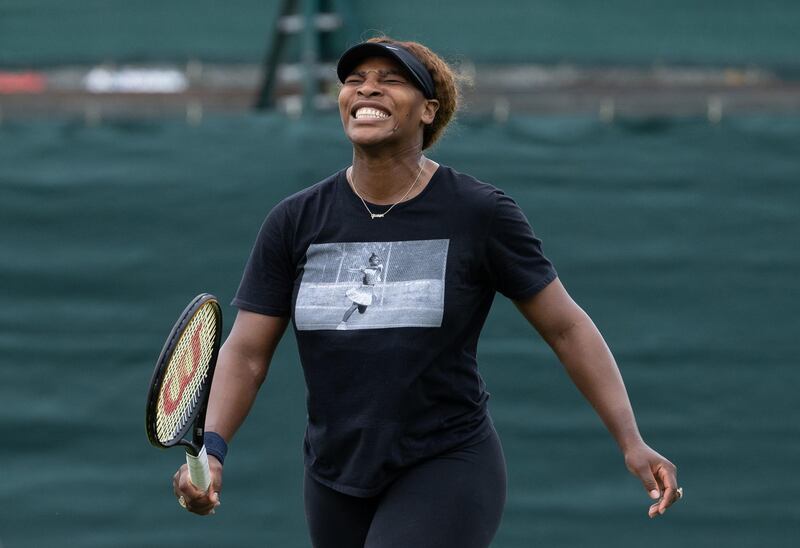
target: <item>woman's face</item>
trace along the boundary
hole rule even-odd
[[[364,59],[345,80],[340,90],[338,102],[344,130],[347,136],[354,145],[371,146],[383,144],[421,144],[423,125],[432,123],[439,103],[434,100],[427,100],[419,89],[414,85],[400,65],[390,58],[382,57]]]

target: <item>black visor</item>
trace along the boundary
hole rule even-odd
[[[419,88],[427,99],[435,99],[435,89],[432,77],[422,62],[406,49],[396,44],[375,42],[365,42],[352,47],[345,52],[338,61],[337,72],[339,80],[343,83],[359,63],[369,57],[389,57],[398,62],[411,76],[414,84]]]

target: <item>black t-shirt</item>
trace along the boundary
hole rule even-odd
[[[405,467],[455,447],[479,442],[490,433],[491,422],[487,412],[488,393],[476,365],[477,340],[497,290],[510,299],[524,299],[537,293],[557,276],[552,264],[542,254],[541,245],[517,204],[501,190],[441,165],[420,194],[395,206],[385,217],[373,220],[347,182],[344,170],[280,202],[268,215],[257,238],[233,304],[239,308],[267,315],[291,315],[307,386],[308,423],[304,444],[305,463],[312,477],[338,491],[359,497],[374,496]],[[385,212],[388,206],[368,204],[373,213]]]

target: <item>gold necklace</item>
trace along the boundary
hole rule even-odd
[[[373,220],[377,218],[382,218],[387,214],[399,203],[405,199],[416,184],[424,168],[424,157],[420,163],[420,169],[414,181],[400,200],[394,203],[383,213],[372,213],[365,200],[359,193],[356,188],[354,174],[354,167],[351,171],[350,183],[353,190],[359,198],[367,211]]]

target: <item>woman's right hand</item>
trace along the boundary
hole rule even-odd
[[[209,455],[209,471],[211,482],[207,492],[203,492],[191,483],[187,464],[182,465],[173,477],[173,490],[179,504],[185,503],[185,507],[188,511],[201,515],[213,514],[216,507],[220,506],[220,494],[222,487],[222,465],[217,458]]]

